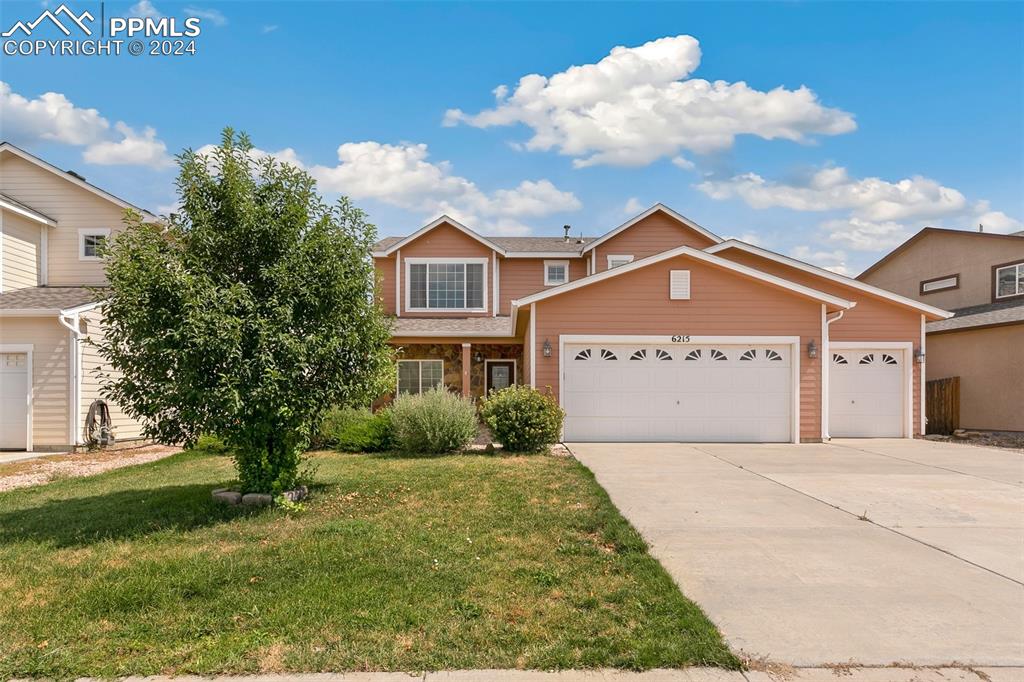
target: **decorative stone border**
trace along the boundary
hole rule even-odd
[[[240,505],[251,506],[269,506],[273,504],[273,496],[265,493],[249,493],[245,494],[225,488],[212,490],[211,496],[215,501],[234,506]],[[293,502],[297,502],[308,496],[308,489],[305,485],[294,489],[283,492],[282,496]]]

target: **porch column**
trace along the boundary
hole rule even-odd
[[[471,343],[462,343],[462,395],[467,398],[471,396]]]

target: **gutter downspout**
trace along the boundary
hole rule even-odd
[[[69,412],[69,442],[74,447],[82,444],[81,434],[78,427],[81,422],[81,383],[80,379],[81,369],[80,349],[81,335],[78,312],[71,314],[62,311],[58,315],[58,322],[71,332],[71,342],[69,350],[70,355],[69,362],[69,377],[71,384]]]
[[[831,366],[830,339],[829,326],[843,318],[846,310],[839,310],[834,318],[829,319],[828,315],[824,314],[824,321],[822,345],[823,381],[822,438],[825,443],[830,440],[829,421],[830,399],[829,400]]]

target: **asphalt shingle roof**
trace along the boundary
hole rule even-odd
[[[34,287],[0,293],[0,310],[63,310],[92,302],[96,299],[95,295],[89,288],[81,287]]]
[[[508,251],[546,253],[544,252],[563,253],[570,255],[579,254],[583,247],[597,238],[591,237],[573,237],[567,242],[561,237],[509,237],[483,236],[489,241]],[[373,250],[377,251],[386,250],[406,237],[384,237],[374,245]]]
[[[1024,322],[1024,300],[1007,301],[974,306],[953,310],[954,316],[945,320],[931,322],[926,325],[926,332],[935,332],[1011,323],[1016,322]]]
[[[452,318],[415,318],[409,317],[395,318],[391,335],[398,337],[405,336],[430,336],[438,334],[467,334],[502,336],[513,336],[513,331],[510,316],[482,317]]]

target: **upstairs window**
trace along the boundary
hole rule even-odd
[[[461,261],[455,261],[424,259],[407,259],[407,309],[427,311],[439,310],[485,311],[486,289],[486,259],[476,259]]]
[[[109,237],[110,233],[110,229],[106,228],[84,228],[78,230],[79,240],[79,260],[84,261],[97,261],[101,259],[99,253],[101,247]]]
[[[569,261],[565,260],[546,260],[544,263],[544,286],[553,286],[563,284],[569,282]]]
[[[959,288],[959,274],[955,274],[948,276],[922,281],[919,290],[921,295],[947,290]]]
[[[994,300],[1004,299],[1024,295],[1024,262],[1020,262],[994,267]]]
[[[632,262],[634,258],[632,255],[608,255],[607,258],[608,270]]]

